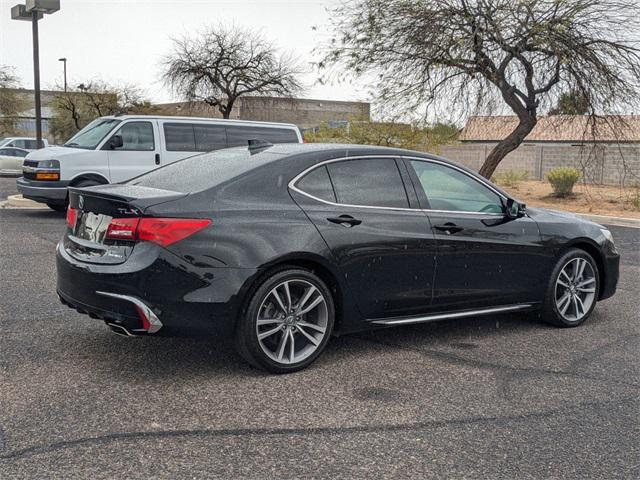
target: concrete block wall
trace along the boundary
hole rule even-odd
[[[566,166],[575,168],[582,172],[583,179],[588,183],[593,184],[632,186],[640,183],[640,144],[607,144],[589,145],[549,144],[529,144],[522,145],[506,157],[499,165],[497,172],[510,170],[521,172],[526,171],[532,179],[544,180],[548,172],[554,168]],[[465,143],[441,147],[441,155],[461,163],[477,171],[495,145],[491,143]]]

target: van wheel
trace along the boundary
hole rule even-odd
[[[303,369],[310,365],[323,351],[330,337],[334,325],[335,311],[334,302],[330,291],[323,281],[310,271],[293,267],[285,267],[264,279],[252,296],[236,328],[236,347],[241,356],[254,366],[275,373],[288,373]]]
[[[67,209],[68,203],[62,204],[55,204],[47,203],[46,205],[51,209],[57,212],[65,212]]]

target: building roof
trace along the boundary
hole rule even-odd
[[[609,116],[597,117],[595,121],[587,115],[558,115],[554,116],[539,117],[537,124],[524,141],[529,142],[564,142],[571,143],[594,142],[640,142],[640,115]],[[460,140],[464,142],[493,142],[502,140],[506,137],[516,128],[518,121],[517,116],[476,116],[470,118],[461,133]]]

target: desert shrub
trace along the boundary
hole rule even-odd
[[[640,210],[640,193],[636,193],[634,197],[632,198],[631,202],[634,207],[635,208],[639,210]]]
[[[520,182],[528,180],[528,171],[520,171],[508,170],[501,172],[497,173],[493,178],[496,183],[502,186],[510,187],[514,187]]]
[[[548,172],[546,176],[552,187],[555,195],[559,197],[563,197],[571,195],[573,192],[573,187],[580,177],[580,173],[577,169],[569,167],[558,167]]]

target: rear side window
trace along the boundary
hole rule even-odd
[[[183,151],[196,152],[195,132],[192,124],[182,123],[164,123],[163,127],[167,151]]]
[[[227,145],[225,127],[221,125],[194,124],[195,145],[196,151],[205,152],[226,148]]]
[[[290,129],[262,127],[240,126],[227,126],[227,141],[229,147],[240,146],[246,146],[249,139],[253,139],[264,140],[274,144],[281,143],[298,143],[299,141],[295,131]]]
[[[331,182],[326,166],[322,166],[313,170],[307,174],[300,180],[296,183],[296,187],[300,190],[310,195],[323,200],[336,203],[336,197]]]
[[[409,204],[403,182],[396,164],[394,158],[376,158],[374,159],[358,159],[335,162],[327,165],[328,170],[336,195],[338,203],[354,205],[407,208]]]

